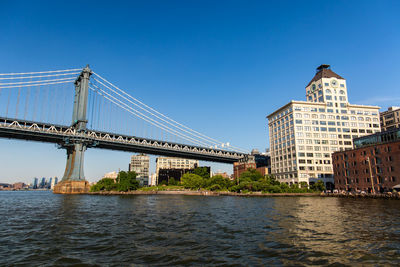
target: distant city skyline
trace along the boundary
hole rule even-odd
[[[398,84],[400,35],[399,1],[372,1],[330,2],[312,1],[305,5],[301,2],[286,2],[204,1],[197,3],[156,1],[150,2],[132,2],[121,4],[98,2],[85,11],[84,22],[74,3],[66,6],[63,2],[44,1],[39,5],[30,1],[5,1],[0,11],[1,37],[0,73],[49,70],[82,67],[88,64],[97,72],[110,79],[134,96],[172,118],[214,138],[224,140],[249,150],[256,148],[262,152],[269,147],[266,116],[292,99],[303,99],[305,82],[314,76],[316,67],[321,64],[329,64],[348,81],[349,96],[355,104],[377,105],[382,107],[381,111],[400,104],[400,89]],[[65,167],[66,152],[48,144],[0,139],[0,183],[30,182],[33,177],[62,177]],[[89,149],[85,156],[85,174],[89,181],[99,180],[107,171],[127,170],[131,153]],[[222,170],[232,174],[232,165],[200,162],[200,165],[211,165],[214,171]],[[155,172],[155,156],[151,156],[151,172]]]

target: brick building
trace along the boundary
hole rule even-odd
[[[255,169],[263,175],[271,174],[271,160],[269,155],[265,153],[261,154],[258,150],[254,149],[253,149],[250,155],[247,156],[234,163],[234,170],[233,179],[236,179],[235,180],[239,178],[241,174],[249,169]]]
[[[249,155],[239,160],[238,162],[234,162],[233,168],[234,170],[233,176],[234,180],[237,180],[243,172],[247,171],[249,169],[255,169],[257,168],[256,164],[255,157],[251,155]]]
[[[335,189],[350,191],[358,191],[373,192],[372,187],[377,192],[391,191],[394,186],[400,184],[400,129],[379,133],[354,139],[354,149],[333,153],[333,164],[335,184]]]

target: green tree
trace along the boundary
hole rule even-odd
[[[263,175],[255,169],[250,168],[244,172],[240,175],[240,177],[239,181],[257,181],[263,178]]]
[[[96,184],[92,186],[90,190],[91,192],[106,191],[112,191],[117,189],[117,185],[112,178],[104,178],[100,180],[96,183]]]
[[[134,172],[130,172],[120,171],[117,178],[117,182],[118,186],[117,187],[118,191],[128,191],[135,190],[139,188],[139,182],[140,181],[136,180],[136,173]]]
[[[210,174],[207,167],[198,167],[193,170],[193,174],[195,174],[202,177],[204,179],[208,179],[210,178]]]
[[[317,182],[310,186],[311,189],[315,191],[324,191],[326,189],[323,181],[319,180]]]
[[[228,178],[224,178],[224,177],[220,175],[216,175],[205,181],[205,186],[211,190],[217,190],[228,189],[231,185],[232,187],[232,183]]]
[[[301,189],[302,188],[308,188],[308,186],[307,182],[300,182]]]
[[[178,180],[177,182],[173,177],[169,179],[168,184],[169,185],[173,186],[178,184]]]
[[[196,174],[191,173],[187,173],[182,176],[181,181],[182,185],[186,188],[195,189],[200,189],[204,184],[204,178]]]
[[[275,176],[273,175],[266,175],[265,178],[267,184],[274,185],[280,185],[280,182],[276,180]]]

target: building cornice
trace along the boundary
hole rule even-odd
[[[275,114],[280,112],[281,111],[285,109],[291,105],[296,104],[308,105],[321,106],[326,107],[326,103],[314,102],[303,101],[291,100],[291,101],[280,108],[272,113],[271,113],[265,117],[268,118],[268,119]]]

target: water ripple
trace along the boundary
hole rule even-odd
[[[398,201],[367,199],[347,199],[304,197],[272,198],[251,198],[153,195],[141,196],[64,196],[43,192],[0,192],[0,266],[181,266],[196,265],[219,266],[268,266],[272,265],[301,266],[317,265],[334,266],[375,265],[396,266],[400,265],[400,206]]]

